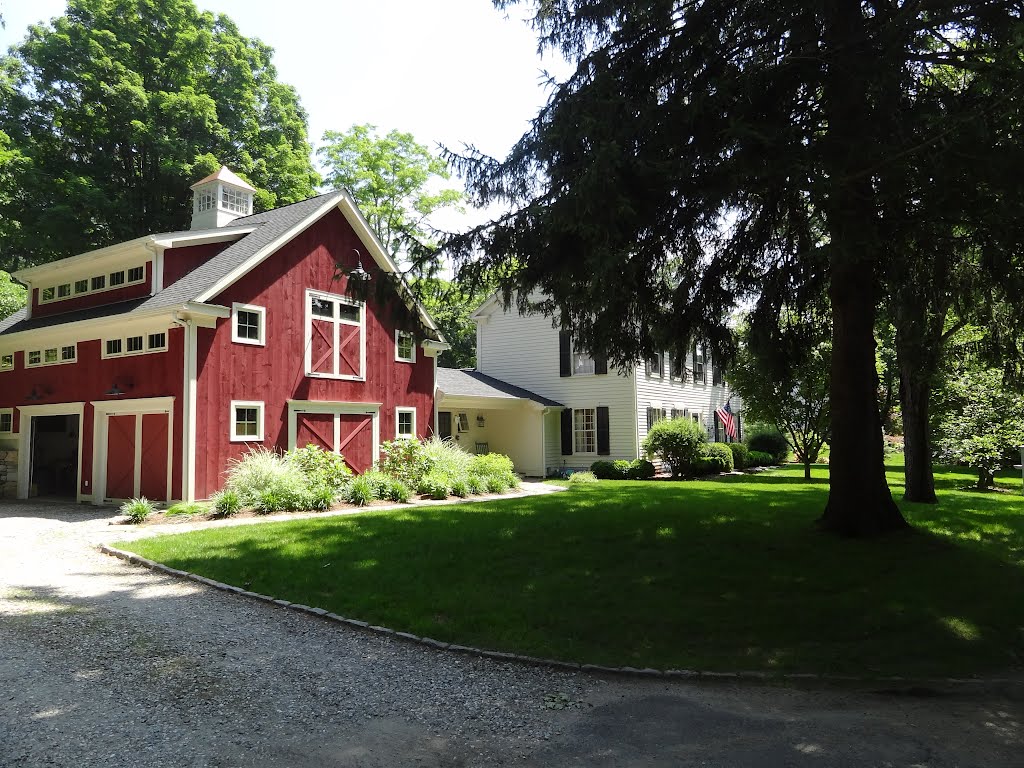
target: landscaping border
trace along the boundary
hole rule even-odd
[[[613,667],[536,657],[455,644],[371,624],[365,621],[344,617],[321,608],[298,604],[210,579],[191,572],[180,570],[101,543],[98,547],[102,553],[151,570],[192,581],[221,590],[372,633],[435,649],[479,657],[567,671],[577,671],[620,676],[691,681],[782,683],[819,683],[841,685],[883,685],[893,692],[916,693],[932,693],[934,688],[942,688],[983,692],[994,688],[1023,686],[1024,681],[1014,678],[919,678],[896,676],[879,677],[806,673],[772,673],[752,671],[722,672],[692,670]]]

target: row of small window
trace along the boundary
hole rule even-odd
[[[106,358],[137,354],[166,351],[167,347],[166,333],[160,332],[146,335],[140,335],[123,338],[105,340],[102,357]],[[25,364],[27,368],[77,362],[77,345],[73,344],[25,351]],[[13,353],[0,356],[0,371],[13,370],[15,366]]]
[[[241,442],[262,441],[264,437],[264,424],[265,404],[261,401],[232,401],[231,437],[232,441]],[[416,438],[416,409],[411,407],[395,407],[396,438]]]
[[[700,412],[692,412],[687,409],[671,409],[647,407],[647,429],[649,430],[659,421],[668,419],[685,418],[689,418],[698,424],[702,423]]]
[[[221,187],[221,206],[227,210],[242,214],[251,214],[251,206],[252,194],[228,188]],[[204,190],[198,193],[196,200],[196,205],[199,212],[210,210],[215,207],[216,193],[211,190]]]
[[[104,291],[145,282],[145,266],[137,266],[125,270],[121,270],[44,288],[40,292],[40,303],[47,303],[85,294]]]
[[[708,364],[704,354],[699,347],[695,346],[692,353],[693,357],[693,367],[691,372],[686,368],[684,356],[669,354],[669,378],[676,380],[685,380],[687,373],[691,373],[694,383],[707,384],[707,369],[712,368],[712,383],[716,385],[724,384],[724,371],[720,368]],[[645,372],[648,377],[655,378],[664,378],[665,372],[665,354],[660,352],[645,360]]]

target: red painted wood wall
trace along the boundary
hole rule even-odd
[[[395,331],[398,324],[387,307],[369,302],[366,314],[366,382],[306,378],[304,369],[305,290],[310,288],[344,296],[348,277],[336,278],[336,258],[349,268],[355,267],[354,248],[363,252],[362,263],[374,282],[385,279],[339,210],[332,211],[210,302],[230,307],[234,301],[266,307],[266,347],[231,342],[231,319],[219,320],[216,329],[199,329],[198,368],[197,431],[201,441],[197,453],[196,495],[205,498],[221,487],[229,460],[245,453],[254,443],[230,442],[230,400],[252,400],[265,402],[265,446],[287,449],[287,403],[288,399],[380,403],[380,441],[395,437],[395,406],[416,407],[417,434],[426,437],[433,417],[433,361],[418,349],[416,364],[395,362]]]
[[[164,250],[163,283],[165,289],[196,268],[224,250],[232,244],[221,242],[173,248]]]

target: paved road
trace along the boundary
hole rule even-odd
[[[438,652],[375,636],[126,565],[96,552],[94,543],[120,536],[98,513],[69,507],[0,504],[0,766],[297,766],[779,766],[1023,766],[1022,702],[1012,694],[913,696],[876,693],[611,679],[537,669]]]

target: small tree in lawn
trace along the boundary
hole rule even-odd
[[[706,433],[698,423],[686,418],[658,421],[652,426],[643,442],[642,449],[647,457],[658,457],[670,465],[673,477],[678,477],[693,466],[702,455],[707,439]]]
[[[1004,387],[1001,372],[995,369],[970,370],[949,380],[945,389],[942,406],[943,413],[937,427],[939,452],[943,459],[966,465],[978,472],[977,488],[982,489],[992,486],[995,472],[1012,461],[1024,442],[1024,395]]]

